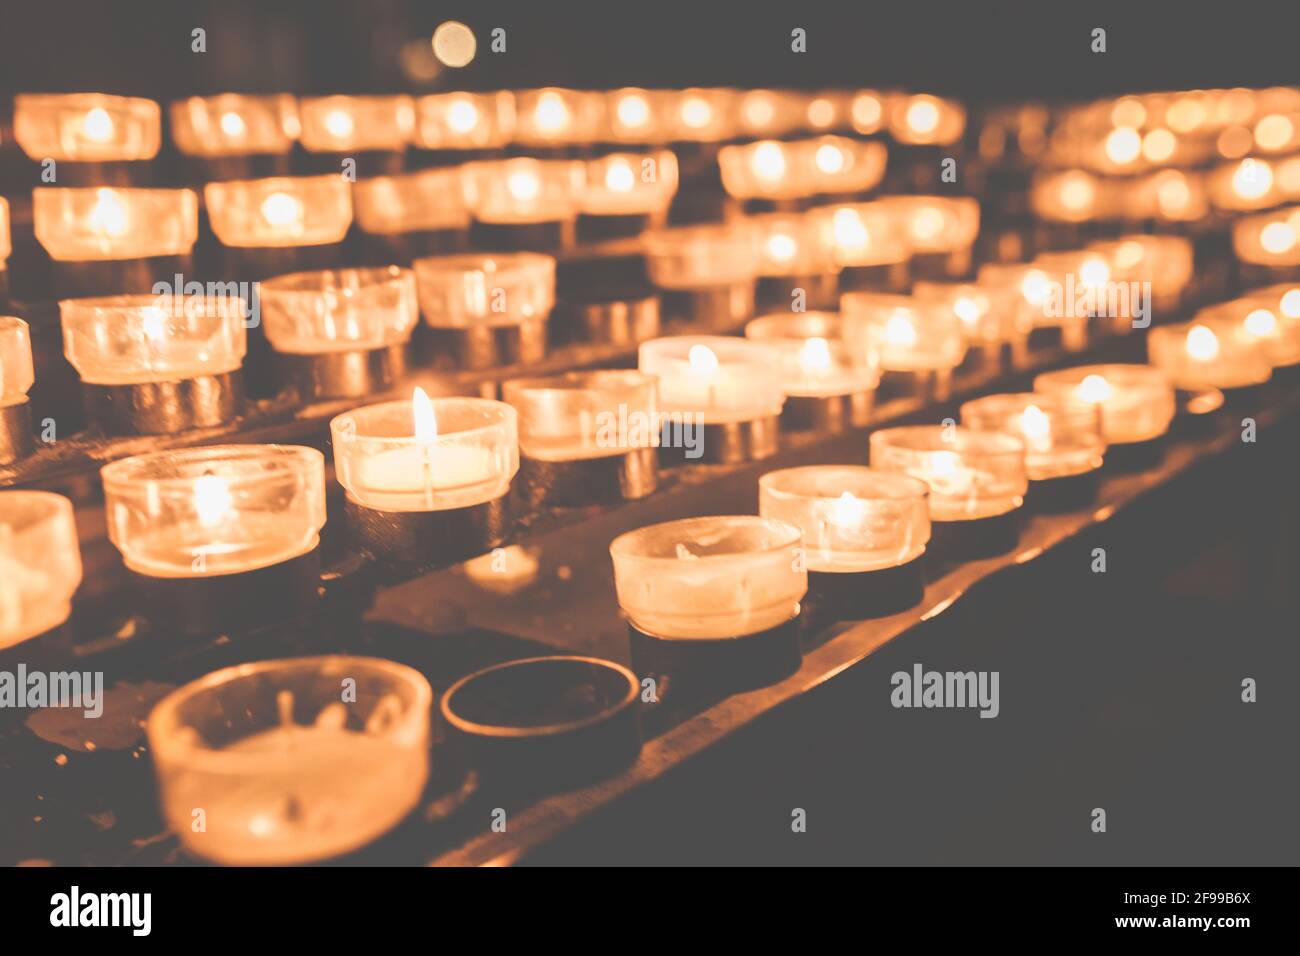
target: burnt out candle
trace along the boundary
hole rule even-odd
[[[672,336],[641,343],[638,354],[640,372],[658,377],[660,407],[676,439],[662,445],[664,456],[674,461],[731,462],[768,458],[777,451],[780,415],[785,400],[779,351],[769,343],[722,336]]]
[[[9,465],[30,453],[34,446],[32,434],[32,419],[28,394],[34,382],[33,360],[29,328],[26,322],[16,317],[0,315],[0,465]]]
[[[797,622],[808,586],[800,529],[785,522],[757,516],[715,516],[689,518],[657,524],[619,535],[610,546],[618,602],[630,625],[633,666],[641,676],[657,680],[661,697],[682,685],[715,692],[768,683],[798,668],[800,657]]]
[[[961,425],[977,430],[1006,433],[1020,439],[1025,444],[1025,468],[1030,483],[1026,501],[1035,509],[1049,511],[1073,510],[1087,506],[1095,500],[1105,448],[1101,433],[1101,417],[1098,405],[1031,392],[987,396],[964,403],[961,408]]]
[[[73,598],[82,580],[82,566],[72,503],[63,496],[42,491],[0,490],[0,651],[55,631],[70,617]]]
[[[811,598],[818,611],[840,617],[872,617],[895,613],[919,603],[924,591],[923,555],[930,537],[929,488],[924,482],[908,476],[856,466],[806,466],[770,472],[760,478],[760,515],[794,525],[801,530]]]
[[[575,507],[645,497],[657,487],[657,449],[661,437],[656,378],[630,369],[569,372],[561,375],[507,381],[503,386],[503,398],[518,412],[521,477],[529,500],[536,504]]]
[[[786,396],[782,414],[783,428],[835,431],[867,425],[879,376],[879,355],[870,342],[860,341],[853,348],[844,338],[843,323],[838,314],[822,312],[775,313],[758,317],[746,324],[745,337],[766,343],[778,352],[782,368],[782,388]]]
[[[254,662],[215,671],[172,692],[154,707],[145,726],[157,775],[163,815],[190,854],[213,862],[235,866],[301,864],[337,857],[363,847],[393,828],[418,805],[429,773],[429,715],[433,695],[428,681],[411,667],[382,659],[334,655]],[[193,809],[205,808],[207,827],[193,827]],[[352,681],[356,694],[339,694]]]
[[[161,137],[160,108],[153,100],[93,93],[67,94],[20,94],[14,97],[13,134],[18,145],[29,158],[38,163],[53,160],[57,165],[56,182],[73,186],[148,185],[148,174],[141,168],[159,152]]]
[[[509,530],[508,491],[519,466],[517,412],[506,403],[477,398],[451,397],[431,399],[417,386],[411,399],[366,406],[336,417],[331,423],[336,475],[347,492],[348,526],[355,542],[366,553],[393,564],[430,565],[473,557],[500,544]]]
[[[662,307],[666,321],[679,321],[716,331],[731,331],[754,312],[756,280],[760,269],[760,237],[752,226],[742,221],[723,224],[710,224],[654,230],[644,235],[647,272],[652,282],[663,292]]]
[[[267,280],[260,284],[261,314],[264,332],[301,395],[307,399],[363,396],[388,389],[405,369],[405,347],[419,318],[414,277],[410,270],[393,266],[368,269],[346,269],[292,274]]]
[[[1075,367],[1039,374],[1034,381],[1034,391],[1068,400],[1091,403],[1100,407],[1102,436],[1107,445],[1106,464],[1125,469],[1143,467],[1159,462],[1163,457],[1163,441],[1176,412],[1175,389],[1163,371],[1146,365],[1107,364]]]
[[[243,391],[240,370],[246,351],[246,304],[237,297],[176,297],[164,295],[71,299],[60,302],[65,356],[81,377],[87,418],[108,434],[166,434],[189,429],[215,427],[231,421],[241,410]]]
[[[121,553],[142,598],[145,615],[159,625],[190,633],[219,633],[223,628],[255,625],[288,617],[312,607],[319,596],[319,534],[326,521],[324,459],[320,452],[306,447],[255,444],[196,447],[135,456],[106,465],[102,470],[109,538]]]
[[[54,262],[54,282],[56,296],[88,296],[152,292],[157,282],[170,282],[177,273],[186,274],[198,230],[197,194],[187,189],[87,188],[59,188],[33,190],[34,235]]]
[[[468,254],[417,259],[413,264],[420,307],[426,324],[434,331],[435,347],[452,357],[458,367],[474,369],[537,362],[546,355],[547,325],[555,300],[555,259],[540,253],[513,253],[491,254]]]
[[[872,468],[909,475],[926,483],[930,489],[929,507],[935,546],[941,560],[959,561],[992,556],[1014,549],[1019,539],[1019,515],[1028,486],[1025,462],[1025,445],[1021,439],[1005,434],[978,431],[953,425],[919,425],[877,430],[870,435],[870,460]]]

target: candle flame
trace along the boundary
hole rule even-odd
[[[630,192],[635,184],[635,178],[632,168],[624,158],[617,158],[611,161],[606,171],[605,182],[608,189],[615,192]]]
[[[1273,184],[1273,177],[1271,167],[1267,162],[1246,158],[1241,163],[1233,174],[1232,187],[1235,193],[1243,199],[1259,199],[1269,192]]]
[[[1273,222],[1266,225],[1260,233],[1260,242],[1265,251],[1275,254],[1280,254],[1288,251],[1296,244],[1296,232],[1287,222]]]
[[[843,208],[836,211],[832,218],[832,230],[836,244],[842,249],[850,251],[864,250],[870,242],[870,234],[857,211],[850,208]]]
[[[795,239],[790,235],[782,233],[776,233],[769,237],[767,244],[767,252],[769,257],[776,262],[788,262],[796,256],[798,249]]]
[[[326,129],[331,136],[337,139],[343,139],[349,137],[354,129],[354,119],[347,113],[339,108],[328,113],[324,121]]]
[[[1300,289],[1290,289],[1282,296],[1279,304],[1284,315],[1291,318],[1300,317]]]
[[[417,386],[413,390],[412,405],[414,428],[414,436],[417,442],[430,445],[436,442],[438,435],[436,418],[432,401],[422,388]]]
[[[87,139],[100,143],[108,143],[114,135],[114,123],[110,114],[101,107],[95,107],[87,112],[82,122],[83,132]]]
[[[194,490],[194,507],[200,523],[205,527],[213,527],[221,523],[230,513],[233,507],[233,498],[228,485],[224,478],[213,474],[205,474],[196,479]]]
[[[1109,268],[1104,260],[1097,257],[1086,259],[1079,267],[1079,278],[1083,284],[1095,288],[1103,286],[1109,280]]]
[[[536,199],[540,192],[540,183],[535,173],[530,170],[521,170],[512,171],[507,178],[507,188],[513,197],[522,202],[528,202]]]
[[[1277,318],[1271,310],[1261,308],[1250,312],[1243,321],[1243,327],[1248,334],[1258,338],[1270,337],[1276,335],[1278,330]]]
[[[142,329],[145,336],[152,342],[160,342],[165,338],[167,313],[163,309],[156,307],[150,307],[142,311]]]
[[[955,451],[936,451],[928,459],[929,466],[928,470],[931,478],[941,480],[950,479],[956,476],[960,465],[960,457]]]
[[[237,113],[229,110],[220,117],[220,126],[221,130],[227,137],[234,138],[242,137],[246,131],[246,124],[242,117]]]
[[[620,99],[617,108],[617,115],[621,124],[630,128],[637,128],[646,124],[649,119],[649,105],[643,96],[639,94],[628,94]]]
[[[1024,437],[1034,446],[1045,444],[1050,436],[1051,427],[1049,418],[1039,406],[1031,404],[1026,407],[1021,414],[1020,425]]]
[[[1037,269],[1032,269],[1025,274],[1021,283],[1021,293],[1026,302],[1032,305],[1041,305],[1048,294],[1049,279],[1044,271]]]
[[[478,109],[470,99],[461,96],[452,101],[447,112],[447,125],[453,132],[462,133],[467,133],[474,129],[479,119]]]
[[[933,132],[939,123],[939,112],[937,106],[930,100],[916,100],[909,105],[906,115],[906,122],[913,131],[924,134]]]
[[[540,130],[553,133],[564,129],[569,124],[569,110],[563,98],[557,93],[553,91],[547,91],[539,97],[534,113],[534,120],[536,125]]]
[[[805,371],[817,373],[824,373],[830,371],[833,361],[828,341],[821,337],[811,337],[805,341],[800,353],[800,364]]]
[[[933,239],[940,235],[945,226],[945,219],[941,210],[932,206],[926,206],[918,211],[912,222],[912,232],[917,239],[925,241]]]
[[[89,219],[90,225],[101,234],[112,237],[121,236],[128,230],[128,216],[126,207],[122,200],[114,190],[107,188],[99,188],[96,194],[96,201],[90,212]]]
[[[900,348],[915,348],[918,338],[916,329],[909,312],[903,309],[898,309],[893,312],[888,320],[884,329],[884,338],[889,345]]]
[[[262,216],[269,225],[282,227],[301,221],[303,211],[301,202],[296,197],[284,192],[277,191],[266,196],[262,203],[260,208]]]
[[[845,491],[833,504],[831,514],[831,522],[839,527],[850,529],[860,527],[866,516],[867,506],[865,501],[855,496],[850,491]]]
[[[759,144],[755,149],[751,159],[751,165],[756,176],[768,180],[778,180],[784,176],[786,169],[786,162],[783,148],[778,142],[768,141]]]
[[[974,327],[978,322],[982,313],[980,303],[970,296],[963,295],[954,300],[952,308],[955,315],[968,327]]]
[[[1133,162],[1138,156],[1141,150],[1141,137],[1135,128],[1128,126],[1121,126],[1111,131],[1105,142],[1105,151],[1107,156],[1112,162],[1122,165]]]
[[[1220,347],[1218,339],[1213,330],[1203,325],[1196,325],[1189,330],[1186,337],[1186,349],[1189,356],[1195,360],[1203,362],[1213,361],[1219,355]]]
[[[821,172],[830,175],[842,171],[845,165],[845,157],[843,152],[837,144],[828,142],[820,146],[815,153],[815,164]]]
[[[692,372],[700,377],[709,378],[716,374],[719,364],[716,354],[706,345],[697,343],[691,346],[688,353],[688,360]]]
[[[675,544],[675,556],[680,560],[699,560],[699,556],[690,551],[685,544],[679,542]]]
[[[1086,376],[1076,390],[1076,395],[1083,401],[1095,404],[1101,403],[1109,399],[1113,393],[1113,389],[1109,382],[1101,375],[1093,373]]]
[[[693,129],[699,129],[708,125],[712,118],[712,109],[708,102],[698,97],[692,97],[683,102],[680,112],[682,122],[687,126]]]

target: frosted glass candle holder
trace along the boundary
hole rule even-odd
[[[53,260],[68,262],[135,259],[189,254],[197,238],[198,206],[196,193],[187,189],[100,188],[41,188],[33,191],[34,234]]]
[[[1220,317],[1200,315],[1193,322],[1152,328],[1147,337],[1148,354],[1152,365],[1164,372],[1176,387],[1187,390],[1208,388],[1229,389],[1245,388],[1262,384],[1270,378],[1272,370],[1260,338],[1247,330],[1242,322]]]
[[[834,262],[841,267],[854,268],[890,265],[906,261],[910,253],[899,225],[890,210],[878,202],[817,206],[807,213],[808,218],[824,233],[831,247]]]
[[[1205,174],[1205,184],[1212,205],[1218,209],[1235,212],[1261,210],[1277,205],[1283,199],[1274,172],[1273,164],[1268,160],[1254,156],[1216,166]]]
[[[394,828],[419,804],[430,769],[429,713],[433,695],[428,681],[412,668],[390,661],[363,657],[325,656],[257,662],[218,670],[169,694],[151,711],[146,728],[157,775],[163,815],[189,852],[214,862],[236,866],[300,864],[332,858],[359,849]],[[192,813],[196,807],[204,808],[207,828],[195,830]],[[341,685],[355,684],[355,695],[340,696]]]
[[[192,97],[171,103],[169,111],[172,138],[178,150],[186,155],[206,158],[263,154],[287,154],[301,131],[296,100],[286,94],[261,96],[238,94],[221,94],[206,97]]]
[[[1245,263],[1270,267],[1287,267],[1300,265],[1300,207],[1291,206],[1258,215],[1239,218],[1233,224],[1232,238],[1234,251],[1238,259]]]
[[[659,640],[733,639],[779,628],[796,618],[809,583],[801,555],[802,537],[798,528],[785,522],[753,516],[720,516],[690,518],[653,525],[618,536],[610,546],[619,605],[634,627]]]
[[[930,518],[936,522],[961,522],[1003,516],[1021,507],[1028,487],[1024,443],[1014,436],[945,425],[922,425],[877,430],[870,435],[870,460],[873,468],[910,475],[926,483],[930,489]]]
[[[538,223],[568,220],[576,216],[585,185],[585,167],[581,162],[569,160],[541,160],[525,157],[481,161],[467,164],[465,170],[474,218],[486,223],[507,224]]]
[[[603,98],[600,92],[549,87],[542,89],[515,91],[515,120],[514,141],[525,146],[547,146],[590,143],[598,138],[602,118]]]
[[[642,373],[658,376],[661,407],[666,411],[701,415],[706,423],[749,420],[779,415],[784,401],[781,363],[778,351],[769,344],[722,336],[675,336],[646,341],[639,346],[639,368]]]
[[[666,212],[678,188],[678,167],[675,154],[669,150],[659,150],[649,154],[615,153],[587,161],[583,189],[579,203],[579,211],[586,215],[609,216],[642,215],[658,215]]]
[[[892,372],[948,372],[961,364],[967,345],[964,324],[954,311],[937,302],[913,297],[867,292],[850,292],[841,295],[841,313],[844,319],[845,337],[850,343],[865,342],[878,351],[882,370]]]
[[[1101,414],[1094,404],[1042,394],[1016,393],[987,396],[964,403],[961,408],[961,424],[974,430],[1006,433],[1024,442],[1026,471],[1031,482],[1038,482],[1086,474],[1101,468],[1105,446],[1101,433]]]
[[[1300,283],[1284,283],[1279,285],[1251,291],[1244,297],[1221,307],[1230,319],[1237,321],[1246,335],[1258,339],[1270,364],[1275,368],[1287,367],[1300,364]]]
[[[979,205],[977,200],[968,197],[916,196],[891,196],[877,201],[889,214],[895,217],[898,227],[914,254],[945,253],[968,249],[974,241],[979,229]]]
[[[273,445],[229,445],[200,447],[130,457],[104,466],[102,473],[109,537],[133,572],[152,578],[206,578],[245,573],[285,563],[316,549],[326,518],[323,454],[311,448]]]
[[[522,477],[529,500],[535,505],[580,507],[644,497],[657,487],[657,453],[661,432],[656,378],[636,371],[600,370],[572,372],[554,376],[507,381],[503,386],[503,398],[518,411]]]
[[[309,177],[281,177],[206,183],[205,200],[213,232],[224,246],[240,248],[297,247],[324,245],[343,241],[352,220],[351,192],[347,181],[336,173]]]
[[[412,400],[394,401],[360,408],[336,417],[331,423],[337,478],[354,502],[372,510],[392,512],[422,512],[466,508],[504,496],[519,466],[517,415],[512,405],[485,399],[456,397],[430,399],[419,389]]]
[[[462,328],[474,325],[510,325],[532,320],[545,320],[554,305],[555,261],[553,257],[534,253],[472,254],[420,259],[413,264],[421,307],[426,324],[436,328]]]
[[[1005,298],[1010,300],[1011,324],[1018,329],[1031,329],[1045,325],[1045,310],[1051,288],[1052,279],[1046,271],[1033,263],[1020,263],[1004,264],[990,263],[981,266],[977,274],[976,285],[1000,301]]]
[[[508,144],[513,136],[515,124],[515,107],[513,94],[507,91],[486,93],[456,92],[426,95],[415,100],[415,125],[413,137],[414,144],[422,149],[456,151],[500,148]]]
[[[689,88],[666,93],[664,114],[670,139],[679,142],[714,143],[733,138],[737,131],[736,117],[739,94],[736,90],[724,89]]]
[[[813,277],[833,274],[838,270],[833,261],[832,249],[824,232],[805,216],[782,213],[770,213],[748,217],[744,222],[753,228],[758,238],[760,254],[759,274],[768,277]],[[780,297],[788,303],[790,296],[786,294]]]
[[[1050,222],[1079,223],[1095,219],[1110,219],[1116,205],[1114,191],[1106,181],[1083,170],[1074,169],[1065,171],[1041,174],[1035,177],[1030,189],[1030,207],[1037,216]]]
[[[888,108],[888,122],[891,135],[898,142],[911,145],[944,145],[956,142],[964,132],[966,119],[965,110],[955,101],[923,94],[894,97]]]
[[[757,276],[760,266],[760,236],[752,226],[744,223],[733,223],[724,225],[701,225],[652,231],[643,236],[648,272],[652,281],[661,288],[690,290],[751,281]]]
[[[406,344],[419,317],[414,276],[410,270],[390,266],[374,268],[328,270],[291,274],[264,281],[259,285],[263,327],[271,344],[277,351],[296,354],[313,354],[389,348]]]
[[[60,305],[65,355],[85,383],[110,386],[135,385],[223,375],[240,369],[246,350],[245,303],[237,297],[184,297],[131,295],[111,297],[63,300]]]
[[[25,321],[13,316],[0,316],[0,409],[26,402],[28,393],[34,383],[33,359],[29,326]]]
[[[818,194],[847,194],[869,190],[879,183],[885,172],[886,150],[882,144],[852,140],[834,136],[789,142],[769,139],[740,145],[726,146],[719,151],[718,160],[724,187],[731,197],[742,200],[757,199],[782,200],[802,198]]]
[[[989,347],[1009,343],[1017,343],[1027,339],[1032,328],[1032,317],[1022,306],[1024,300],[1018,289],[1012,285],[936,282],[921,281],[914,284],[913,296],[920,300],[940,303],[959,319],[968,342],[972,345]]]
[[[837,395],[874,390],[879,378],[879,355],[870,347],[854,350],[845,342],[843,322],[837,314],[823,312],[777,313],[761,316],[749,322],[744,329],[746,338],[765,343],[778,352],[782,367],[782,388],[788,398]]]
[[[903,475],[856,466],[806,466],[770,472],[760,478],[760,514],[800,528],[809,572],[858,574],[900,567],[921,558],[930,537],[929,490],[925,482]]]
[[[10,221],[8,202],[0,196],[0,273],[7,269],[7,261],[12,251]]]
[[[378,176],[360,180],[353,184],[353,205],[357,224],[366,233],[385,235],[422,231],[466,229],[470,221],[470,203],[461,166],[430,169],[390,176]]]
[[[414,106],[410,97],[402,95],[378,96],[337,96],[300,98],[301,144],[309,152],[342,153],[353,151],[400,151],[406,148],[414,128]]]
[[[1075,367],[1039,374],[1034,381],[1034,391],[1068,400],[1087,402],[1100,407],[1103,439],[1108,446],[1153,442],[1165,435],[1177,409],[1174,389],[1165,373],[1153,367],[1142,365],[1108,364]]]
[[[39,162],[46,159],[74,162],[137,161],[153,159],[160,147],[161,133],[159,105],[152,100],[92,93],[69,94],[19,94],[14,97],[13,134],[19,146],[28,157]]]
[[[755,89],[743,92],[740,97],[739,106],[740,131],[742,135],[754,138],[784,136],[797,131],[805,121],[804,97],[789,91],[766,89]]]
[[[667,97],[665,91],[654,91],[633,87],[626,87],[608,91],[604,95],[602,138],[612,143],[649,144],[662,142],[668,139],[664,121],[665,106]]]
[[[1201,176],[1195,172],[1175,169],[1166,169],[1141,178],[1130,184],[1130,188],[1119,199],[1134,219],[1150,219],[1171,223],[1183,223],[1199,221],[1209,214],[1208,195]]]
[[[8,648],[57,628],[70,617],[72,599],[82,579],[82,566],[72,503],[64,497],[46,491],[0,491],[0,649]]]

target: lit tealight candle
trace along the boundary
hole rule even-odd
[[[869,289],[881,291],[898,291],[910,283],[907,266],[911,253],[898,222],[889,209],[877,202],[813,207],[806,215],[824,234],[830,245],[834,262],[841,267],[840,286],[845,289]]]
[[[991,360],[999,360],[1004,345],[1011,347],[1013,354],[1023,351],[1032,327],[1031,317],[1022,306],[1024,299],[1017,287],[1007,283],[951,283],[922,282],[914,284],[913,294],[917,299],[943,303],[959,319],[969,344],[983,349]]]
[[[150,160],[158,153],[161,140],[160,108],[156,102],[145,99],[97,94],[20,94],[14,97],[13,127],[15,140],[28,157],[39,162],[47,159],[72,163]]]
[[[714,143],[732,138],[737,130],[737,103],[739,96],[735,90],[718,89],[689,88],[669,94],[665,110],[665,124],[669,129],[671,139],[679,142]]]
[[[309,152],[339,154],[362,151],[379,152],[400,152],[405,149],[414,128],[414,106],[408,96],[339,96],[303,98],[299,101],[302,146]]]
[[[539,361],[546,351],[546,325],[555,301],[555,260],[550,256],[533,253],[471,254],[420,259],[413,263],[420,305],[426,324],[437,331],[440,342],[454,354],[461,367],[478,368]]]
[[[732,198],[779,200],[797,199],[819,194],[848,194],[866,191],[877,185],[884,174],[886,151],[880,143],[861,142],[833,136],[825,136],[814,139],[786,142],[771,140],[723,147],[719,152],[718,159],[724,187]]]
[[[906,474],[925,482],[930,488],[930,515],[937,544],[948,558],[985,557],[1012,549],[1019,540],[1018,515],[1028,488],[1024,441],[1012,435],[980,431],[949,425],[921,426],[880,429],[870,435],[870,458],[872,467]]]
[[[1277,269],[1300,265],[1300,206],[1291,206],[1254,216],[1241,217],[1233,223],[1233,247],[1238,259],[1247,264]]]
[[[855,466],[808,466],[769,472],[760,478],[760,515],[797,526],[802,531],[805,560],[814,601],[855,618],[895,613],[915,604],[925,591],[921,559],[931,534],[927,484],[912,477]]]
[[[213,427],[231,420],[239,411],[242,391],[238,375],[246,350],[246,305],[239,297],[182,297],[144,295],[62,300],[60,305],[65,355],[81,377],[88,417],[108,432],[119,434],[163,434],[191,428]]]
[[[864,292],[850,292],[841,296],[841,313],[844,318],[846,340],[852,343],[863,342],[879,351],[882,370],[893,373],[908,373],[919,377],[915,385],[924,386],[931,377],[937,391],[944,392],[952,370],[961,364],[967,348],[966,332],[962,319],[951,309],[936,301],[904,296]]]
[[[821,312],[771,314],[754,319],[745,326],[745,337],[767,343],[779,353],[782,369],[782,388],[787,396],[783,411],[783,422],[795,429],[839,430],[866,425],[869,418],[875,389],[879,379],[879,357],[871,342],[860,342],[855,350],[843,338],[843,324],[838,315]]]
[[[260,284],[261,311],[264,331],[273,348],[280,353],[302,395],[309,397],[357,397],[386,389],[404,369],[403,350],[419,318],[414,277],[410,270],[393,266],[365,269],[330,270],[292,274],[267,280]]]
[[[416,118],[414,140],[415,146],[428,150],[462,151],[499,148],[506,145],[514,134],[515,106],[513,95],[506,90],[492,93],[455,92],[422,96],[415,101]]]
[[[1174,389],[1165,373],[1158,369],[1142,365],[1109,364],[1077,367],[1039,374],[1034,381],[1034,391],[1069,401],[1080,401],[1100,406],[1102,438],[1108,447],[1106,461],[1126,468],[1150,464],[1159,460],[1162,454],[1160,443],[1175,415],[1176,401]]]
[[[761,260],[760,236],[751,224],[738,221],[725,224],[709,224],[650,231],[643,236],[647,271],[652,282],[664,292],[663,309],[665,317],[724,331],[735,328],[740,320],[753,314],[755,286]]]
[[[792,632],[808,587],[800,529],[785,522],[757,516],[715,516],[690,518],[645,527],[619,536],[610,545],[618,601],[633,630],[633,658],[639,674],[646,670],[637,658],[644,654],[650,667],[665,659],[689,672],[692,661],[683,655],[725,654],[727,664],[741,666],[748,651],[763,655],[779,653],[785,663],[799,661],[798,643]]]
[[[535,147],[593,142],[598,136],[603,105],[602,94],[592,91],[556,88],[544,88],[515,92],[516,113],[515,142]]]
[[[377,176],[357,181],[353,186],[353,204],[357,224],[369,240],[385,252],[407,261],[420,256],[454,251],[464,245],[464,233],[470,223],[470,204],[461,167],[445,167],[389,176]]]
[[[300,864],[337,857],[360,848],[392,829],[419,804],[429,770],[429,714],[433,691],[419,672],[396,662],[363,657],[325,656],[251,663],[216,671],[173,692],[153,708],[146,727],[159,785],[164,816],[190,853],[218,863],[243,866]],[[206,810],[207,827],[193,827],[194,807]],[[355,682],[356,694],[340,696],[340,686]]]
[[[262,179],[208,183],[205,187],[205,200],[213,231],[224,246],[238,248],[275,248],[325,245],[342,241],[352,221],[351,193],[347,181],[336,173],[310,177],[274,177]]]
[[[971,248],[979,229],[979,202],[970,197],[918,196],[891,196],[877,201],[894,218],[900,232],[913,254],[912,268],[922,277],[937,279],[961,278],[970,270]]]
[[[586,171],[583,162],[570,160],[541,160],[525,157],[474,162],[464,167],[473,216],[477,222],[476,243],[491,248],[550,250],[570,243],[572,224],[578,213],[579,203],[584,192]]]
[[[637,371],[596,370],[541,378],[510,380],[503,384],[503,398],[518,411],[522,478],[530,500],[539,505],[586,506],[595,503],[640,498],[654,491],[657,483],[656,450],[661,440],[656,378]]]
[[[898,142],[913,145],[944,145],[956,142],[961,136],[965,128],[965,111],[957,102],[924,94],[909,96],[899,96],[892,102],[889,112],[890,132]]]
[[[505,531],[506,497],[519,464],[516,410],[508,404],[484,399],[455,397],[431,399],[418,387],[410,399],[367,406],[336,417],[331,423],[337,478],[347,492],[349,524],[360,545],[375,556],[413,563],[431,563],[481,553],[499,543]]]
[[[1065,399],[1044,394],[1020,393],[987,396],[967,402],[961,408],[962,425],[978,430],[1000,432],[1015,436],[1024,442],[1026,471],[1030,482],[1029,503],[1045,510],[1071,510],[1088,505],[1094,499],[1105,447],[1101,434],[1101,418],[1098,406],[1075,399]]]
[[[72,503],[65,497],[47,492],[0,490],[0,649],[5,649],[55,630],[70,617],[72,599],[82,579],[82,565]]]
[[[627,232],[641,232],[648,223],[662,221],[678,188],[678,167],[675,154],[668,149],[645,154],[613,153],[587,162],[584,187],[579,202],[579,210],[584,219],[579,228],[592,225],[591,219],[597,216],[607,228],[615,217],[634,217]],[[607,229],[588,229],[590,238],[608,238],[618,234]]]
[[[192,97],[172,103],[169,111],[173,141],[180,152],[201,161],[200,171],[204,181],[219,179],[240,179],[268,172],[286,172],[288,155],[301,130],[296,99],[288,95],[255,96],[239,94],[220,94],[207,97]],[[272,158],[265,164],[268,168],[254,172],[252,157]]]
[[[1271,377],[1271,369],[1262,342],[1266,321],[1263,316],[1247,317],[1237,321],[1212,315],[1203,315],[1189,323],[1153,328],[1147,338],[1150,362],[1165,373],[1176,387],[1187,390],[1208,388],[1229,389],[1246,388],[1262,384]]]
[[[1275,369],[1290,368],[1300,364],[1300,283],[1284,283],[1275,286],[1251,291],[1243,298],[1219,307],[1239,321],[1243,333],[1259,341],[1269,362]]]
[[[1219,209],[1233,211],[1246,211],[1262,209],[1276,205],[1281,199],[1275,180],[1273,166],[1269,160],[1249,156],[1238,161],[1224,164],[1206,174],[1206,187],[1212,204]]]
[[[29,453],[33,446],[31,430],[32,424],[30,407],[27,395],[34,382],[33,360],[29,326],[17,317],[0,315],[0,466],[8,465]]]

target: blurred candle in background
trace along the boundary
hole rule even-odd
[[[285,94],[261,96],[229,93],[205,97],[193,97],[173,102],[169,110],[172,139],[179,151],[189,156],[210,157],[289,153],[301,130],[296,98]]]
[[[263,179],[208,183],[205,187],[205,201],[213,231],[224,246],[237,248],[313,246],[341,242],[352,221],[351,193],[348,182],[336,173],[309,177],[273,177]]]
[[[1084,474],[1101,468],[1105,446],[1101,433],[1101,414],[1096,405],[1078,400],[1033,393],[992,395],[966,402],[961,406],[961,424],[972,429],[1010,434],[1024,441],[1026,473],[1031,482],[1036,482]]]
[[[59,627],[71,614],[72,599],[82,580],[82,565],[72,502],[63,496],[42,491],[0,490],[0,649],[6,649]]]
[[[1082,401],[1100,406],[1103,437],[1107,445],[1125,445],[1155,440],[1165,434],[1174,416],[1176,408],[1174,389],[1164,371],[1143,365],[1108,364],[1075,367],[1039,374],[1034,381],[1034,391],[1068,400]]]
[[[1177,387],[1188,390],[1207,388],[1234,389],[1263,384],[1270,378],[1271,368],[1258,332],[1263,332],[1267,320],[1258,315],[1251,322],[1255,329],[1247,328],[1245,318],[1237,320],[1223,316],[1201,313],[1192,322],[1152,328],[1146,338],[1151,364],[1162,370]]]
[[[414,107],[411,98],[403,95],[391,96],[337,96],[304,97],[299,100],[302,146],[310,152],[342,154],[357,151],[402,151],[410,141],[414,127]]]
[[[29,158],[38,162],[48,159],[73,162],[139,161],[152,159],[159,151],[161,139],[160,107],[152,100],[92,93],[68,94],[19,94],[14,97],[13,132],[18,145]]]
[[[964,324],[954,310],[939,302],[912,297],[868,292],[849,292],[841,296],[841,312],[843,316],[846,341],[872,343],[879,351],[882,370],[892,372],[949,371],[961,364],[967,345]]]
[[[72,262],[106,260],[121,260],[189,254],[197,238],[198,224],[197,194],[187,189],[100,188],[41,188],[33,191],[34,228],[37,239],[54,260]]]

